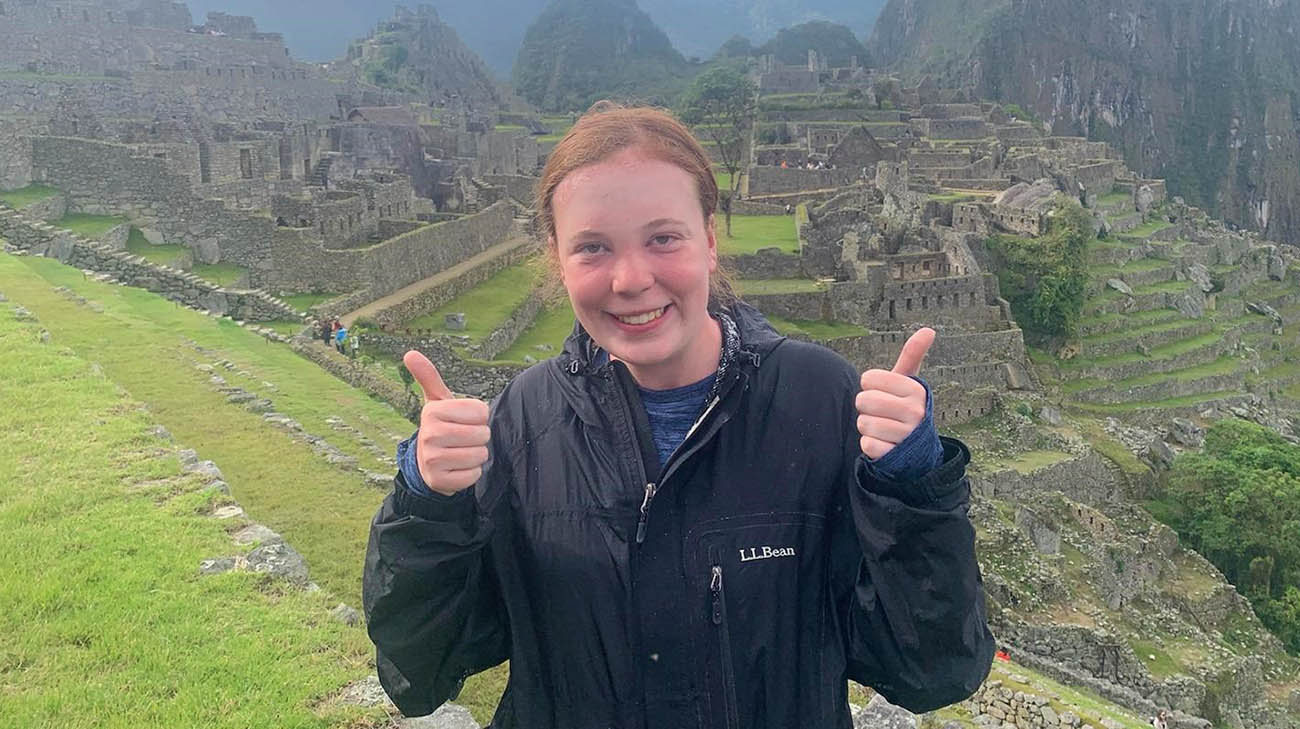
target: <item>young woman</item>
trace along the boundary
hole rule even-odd
[[[663,111],[601,107],[585,114],[550,154],[537,191],[541,230],[578,322],[561,355],[521,373],[492,404],[453,397],[428,359],[412,351],[405,360],[427,395],[418,432],[399,447],[400,473],[372,524],[363,597],[383,685],[404,714],[424,715],[456,695],[466,677],[509,659],[510,681],[491,725],[532,729],[849,728],[846,679],[872,686],[891,701],[921,712],[971,695],[988,671],[993,652],[967,506],[966,447],[934,433],[928,389],[914,376],[935,334],[924,328],[908,341],[894,369],[859,373],[830,350],[779,336],[755,309],[735,301],[718,277],[714,218],[718,193],[707,155],[685,127]]]

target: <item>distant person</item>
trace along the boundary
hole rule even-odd
[[[784,207],[785,210],[785,214],[789,215],[792,214],[794,210],[792,205],[790,203],[786,203]]]
[[[331,344],[333,337],[333,330],[330,322],[326,320],[320,320],[319,325],[320,335],[324,344],[328,346]]]
[[[1168,729],[1168,722],[1166,710],[1161,709],[1151,721],[1151,723],[1154,729]]]
[[[381,683],[405,715],[428,715],[459,691],[466,677],[509,660],[509,681],[491,724],[494,729],[673,729],[683,728],[834,729],[851,726],[847,680],[872,686],[889,701],[920,713],[964,699],[982,684],[994,655],[970,520],[966,446],[935,432],[930,390],[916,375],[936,332],[922,327],[906,341],[892,369],[858,370],[828,348],[782,337],[717,274],[716,211],[719,193],[707,153],[684,125],[662,110],[616,107],[605,102],[588,111],[549,154],[537,187],[538,230],[578,320],[561,354],[519,373],[492,404],[452,394],[434,364],[414,350],[403,361],[426,395],[416,434],[398,446],[395,486],[372,520],[362,596]]]
[[[348,334],[348,336],[350,355],[352,359],[356,359],[358,355],[360,346],[359,339],[359,334],[354,331]]]
[[[341,325],[335,333],[335,342],[337,351],[341,354],[346,354],[345,349],[345,344],[347,337],[347,328]]]

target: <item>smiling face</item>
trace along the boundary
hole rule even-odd
[[[557,185],[553,199],[556,250],[561,276],[577,318],[596,343],[625,364],[642,387],[665,390],[697,382],[716,370],[722,339],[717,323],[708,315],[709,279],[717,264],[716,243],[711,216],[706,218],[701,208],[694,178],[681,168],[632,148],[622,151],[601,162],[576,169]]]

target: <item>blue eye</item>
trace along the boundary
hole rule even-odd
[[[580,245],[576,252],[580,254],[591,255],[601,252],[604,246],[600,243],[593,242]]]
[[[675,236],[664,234],[662,235],[658,235],[652,238],[651,242],[657,245],[665,246],[671,243],[675,240]]]

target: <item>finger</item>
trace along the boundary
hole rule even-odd
[[[423,414],[440,421],[467,425],[478,426],[487,425],[489,418],[489,406],[485,402],[470,398],[440,400],[427,402],[423,410]]]
[[[435,401],[451,399],[453,395],[443,381],[437,369],[426,356],[415,350],[408,350],[403,357],[403,363],[420,386],[425,395],[426,401]]]
[[[904,345],[892,371],[899,374],[913,376],[919,373],[922,361],[935,339],[935,331],[927,326],[915,332]]]
[[[447,494],[451,494],[464,490],[478,481],[482,473],[481,467],[443,472],[438,472],[432,475],[432,482],[429,475],[422,473],[431,489]]]
[[[910,427],[905,423],[889,418],[867,415],[859,415],[857,422],[858,433],[863,436],[869,436],[893,444],[901,443],[913,430],[914,426]]]
[[[421,436],[429,446],[442,448],[480,446],[487,445],[490,439],[490,429],[485,425],[462,424],[457,422],[444,420],[436,424],[422,425]]]
[[[488,460],[488,449],[482,445],[471,447],[430,448],[424,463],[436,474],[480,467]]]
[[[860,415],[875,416],[893,420],[903,423],[914,425],[922,420],[924,416],[924,401],[918,403],[914,398],[900,398],[887,393],[876,390],[868,390],[859,393],[855,400],[855,406]]]
[[[860,446],[863,453],[873,460],[877,460],[894,448],[894,444],[885,442],[869,436],[862,436],[860,439]]]
[[[924,388],[920,383],[908,376],[881,369],[872,369],[864,372],[860,380],[860,386],[862,390],[879,390],[900,397],[914,397],[919,393],[924,393]]]

